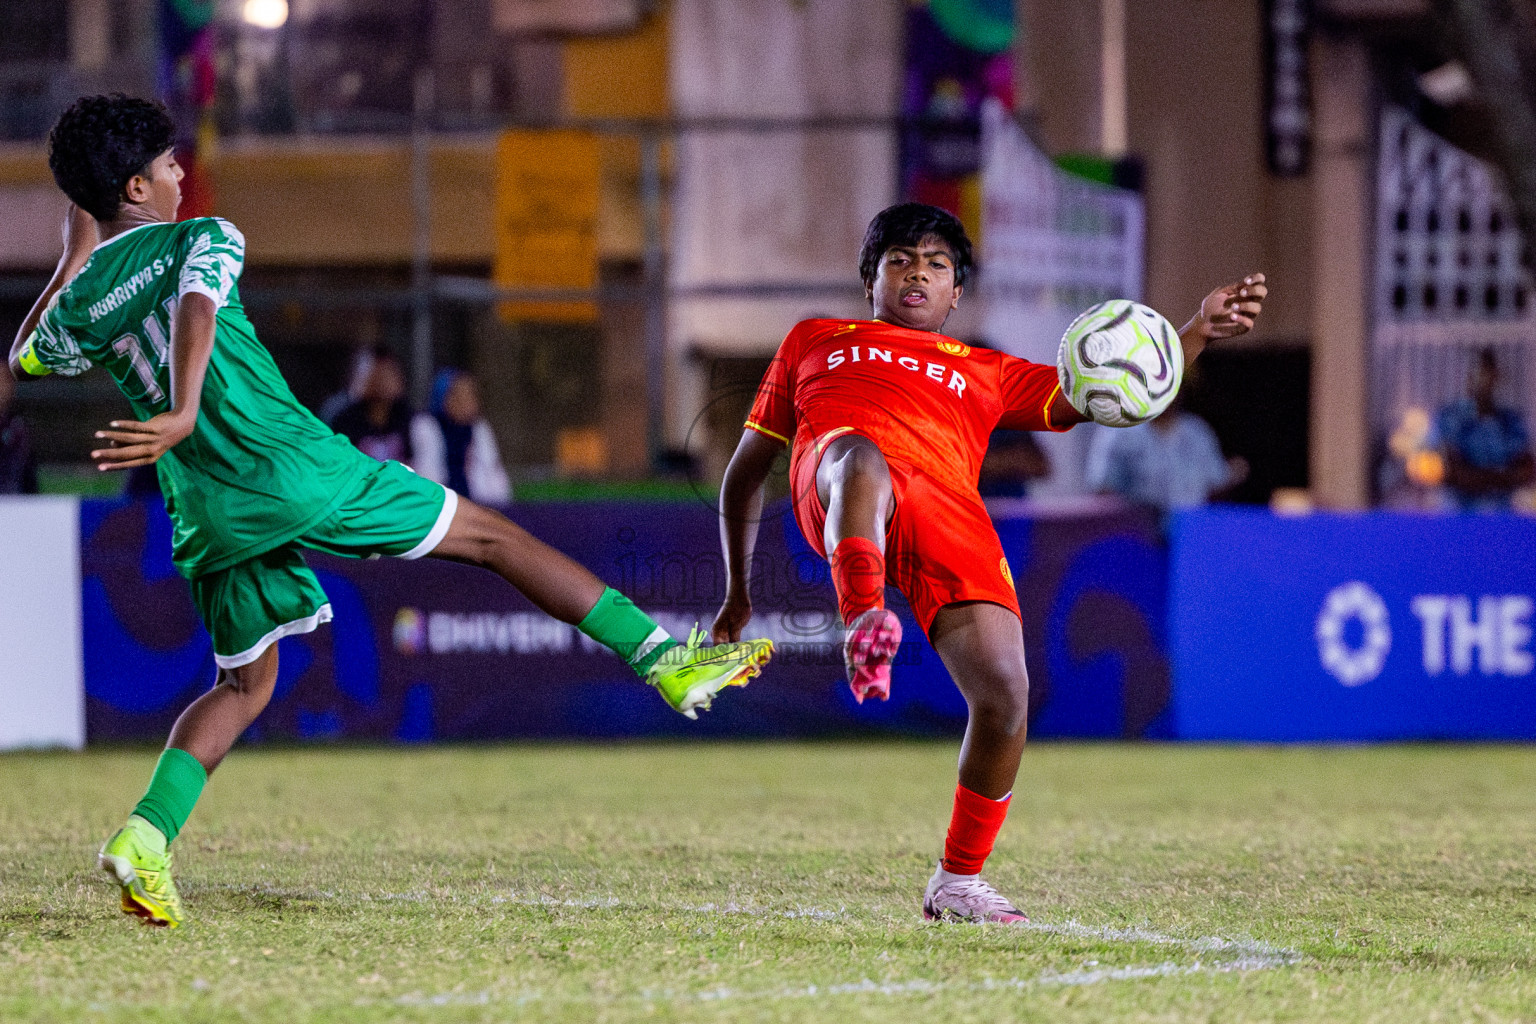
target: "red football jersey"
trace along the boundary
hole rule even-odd
[[[974,349],[944,335],[867,320],[814,319],[798,323],[786,337],[760,386],[746,426],[792,446],[797,460],[806,446],[828,431],[849,427],[874,441],[886,455],[906,461],[951,487],[974,491],[991,432],[998,427],[1027,430],[1066,430],[1050,423],[1049,408],[1059,388],[1057,369],[986,349]]]

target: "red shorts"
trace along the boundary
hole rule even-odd
[[[896,587],[909,601],[919,625],[927,632],[939,609],[950,603],[987,600],[1020,614],[1012,576],[995,529],[978,492],[964,493],[942,484],[909,463],[886,456],[894,493],[895,510],[885,536],[886,583]],[[795,454],[790,470],[796,522],[811,547],[824,557],[825,512],[818,494],[816,474],[827,443],[855,429],[843,428],[825,433]]]

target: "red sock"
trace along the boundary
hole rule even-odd
[[[832,581],[838,598],[840,614],[845,625],[849,624],[860,614],[870,608],[884,608],[885,564],[879,545],[868,539],[856,536],[845,538],[837,543],[830,560]]]
[[[951,821],[946,839],[942,867],[953,874],[968,875],[979,874],[995,843],[996,838],[1006,818],[1012,793],[1000,800],[987,798],[957,784]]]

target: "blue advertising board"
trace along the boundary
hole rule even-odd
[[[1536,740],[1536,519],[1517,516],[1434,516],[1380,512],[1279,518],[1265,511],[1210,508],[1179,513],[1172,524],[1169,625],[1174,686],[1167,726],[1180,739],[1245,741]]]
[[[840,629],[826,565],[805,543],[783,503],[768,510],[755,557],[752,634],[776,639],[775,661],[748,688],[725,693],[697,723],[676,715],[618,660],[565,624],[551,620],[490,572],[428,559],[361,561],[310,553],[307,557],[334,605],[335,621],[315,632],[282,640],[277,694],[248,737],[310,740],[361,739],[405,742],[518,738],[748,737],[868,734],[957,735],[965,728],[966,704],[894,589],[887,596],[907,630],[889,702],[854,703],[840,660]],[[1120,511],[1069,518],[1000,517],[997,524],[1018,585],[1031,678],[1031,731],[1038,736],[1141,736],[1168,703],[1168,674],[1162,618],[1166,568],[1150,514]],[[211,644],[170,561],[170,525],[162,507],[148,502],[86,501],[80,513],[87,741],[162,740],[178,713],[215,678]],[[514,520],[626,592],[678,637],[696,622],[708,626],[725,592],[715,513],[703,503],[522,504],[508,510]]]

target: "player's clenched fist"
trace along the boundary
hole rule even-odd
[[[711,631],[712,640],[717,643],[738,641],[752,614],[752,606],[749,598],[745,595],[728,595],[714,621]]]

